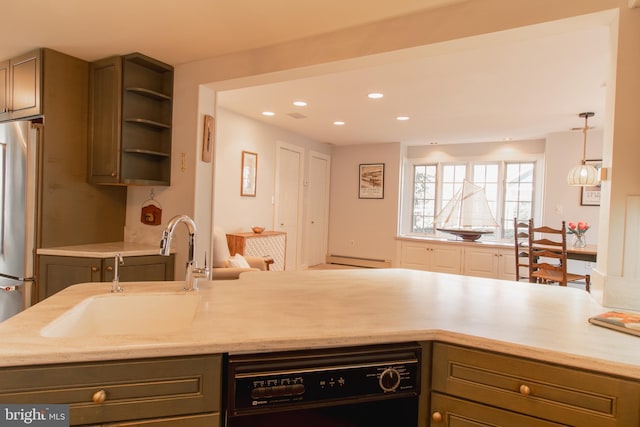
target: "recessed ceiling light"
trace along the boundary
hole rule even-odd
[[[376,92],[372,93],[369,93],[367,96],[372,99],[379,99],[385,96],[384,95],[384,94]]]
[[[337,126],[340,126],[345,125],[345,122],[343,121],[334,121],[333,124]]]
[[[293,104],[295,106],[302,107],[307,106],[307,102],[303,101],[294,101]]]
[[[275,114],[274,112],[268,111],[264,111],[263,110],[262,115],[267,116],[274,116]]]
[[[407,116],[398,116],[395,118],[399,121],[407,121],[411,118]]]

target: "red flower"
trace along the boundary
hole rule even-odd
[[[583,235],[590,227],[589,223],[581,221],[578,221],[577,224],[573,222],[569,222],[568,224],[568,228],[567,232],[570,234]]]

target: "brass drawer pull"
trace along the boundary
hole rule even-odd
[[[529,396],[531,392],[530,387],[526,385],[522,384],[519,389],[521,395],[522,394],[524,396]]]
[[[442,415],[441,413],[436,411],[432,415],[432,420],[437,423],[441,422],[443,419]]]
[[[106,401],[106,393],[104,390],[100,390],[96,392],[95,392],[92,397],[92,401],[95,403],[102,403]]]

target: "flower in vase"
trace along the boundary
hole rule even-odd
[[[569,222],[568,224],[568,228],[567,232],[570,234],[573,234],[577,236],[583,236],[590,227],[590,226],[587,222],[579,221],[577,224],[573,222]]]

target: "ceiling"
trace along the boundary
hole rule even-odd
[[[470,142],[540,138],[549,133],[581,126],[577,113],[587,110],[597,112],[589,125],[602,126],[609,57],[609,28],[601,22],[533,32],[517,30],[450,44],[444,48],[425,47],[375,57],[364,66],[344,66],[309,77],[256,87],[221,92],[218,105],[318,140],[335,144],[349,144],[398,141],[412,144]],[[463,0],[369,0],[365,1],[313,0],[294,2],[287,0],[184,0],[180,2],[164,0],[113,0],[98,2],[82,0],[22,0],[3,3],[3,29],[6,36],[0,46],[0,58],[8,58],[38,47],[48,47],[90,61],[109,56],[138,51],[173,65],[177,65],[234,52],[257,48],[458,2]],[[372,101],[365,96],[370,91],[384,92],[384,98]],[[292,107],[294,99],[304,99],[309,105],[303,108]],[[267,119],[259,113],[265,110],[275,111],[276,115]],[[402,123],[395,120],[396,115],[407,115],[411,119]],[[332,125],[334,120],[344,120],[346,124],[340,127]],[[301,114],[307,118],[292,118],[289,113]]]
[[[589,127],[602,128],[610,58],[609,27],[599,23],[594,25],[567,26],[555,25],[554,30],[540,26],[533,31],[517,30],[452,43],[432,49],[425,47],[377,57],[376,64],[344,71],[324,72],[315,76],[220,92],[217,98],[218,106],[303,135],[313,139],[338,145],[369,143],[400,142],[410,145],[463,143],[539,139],[553,132],[561,132],[585,125],[578,113],[593,110],[597,115],[589,120]],[[383,92],[384,98],[372,100],[366,96],[372,92]],[[292,104],[297,99],[309,103],[304,107],[297,107]],[[264,117],[262,111],[275,112],[274,116]],[[407,121],[397,121],[396,116],[409,116]],[[343,126],[334,126],[333,121],[345,121]]]

